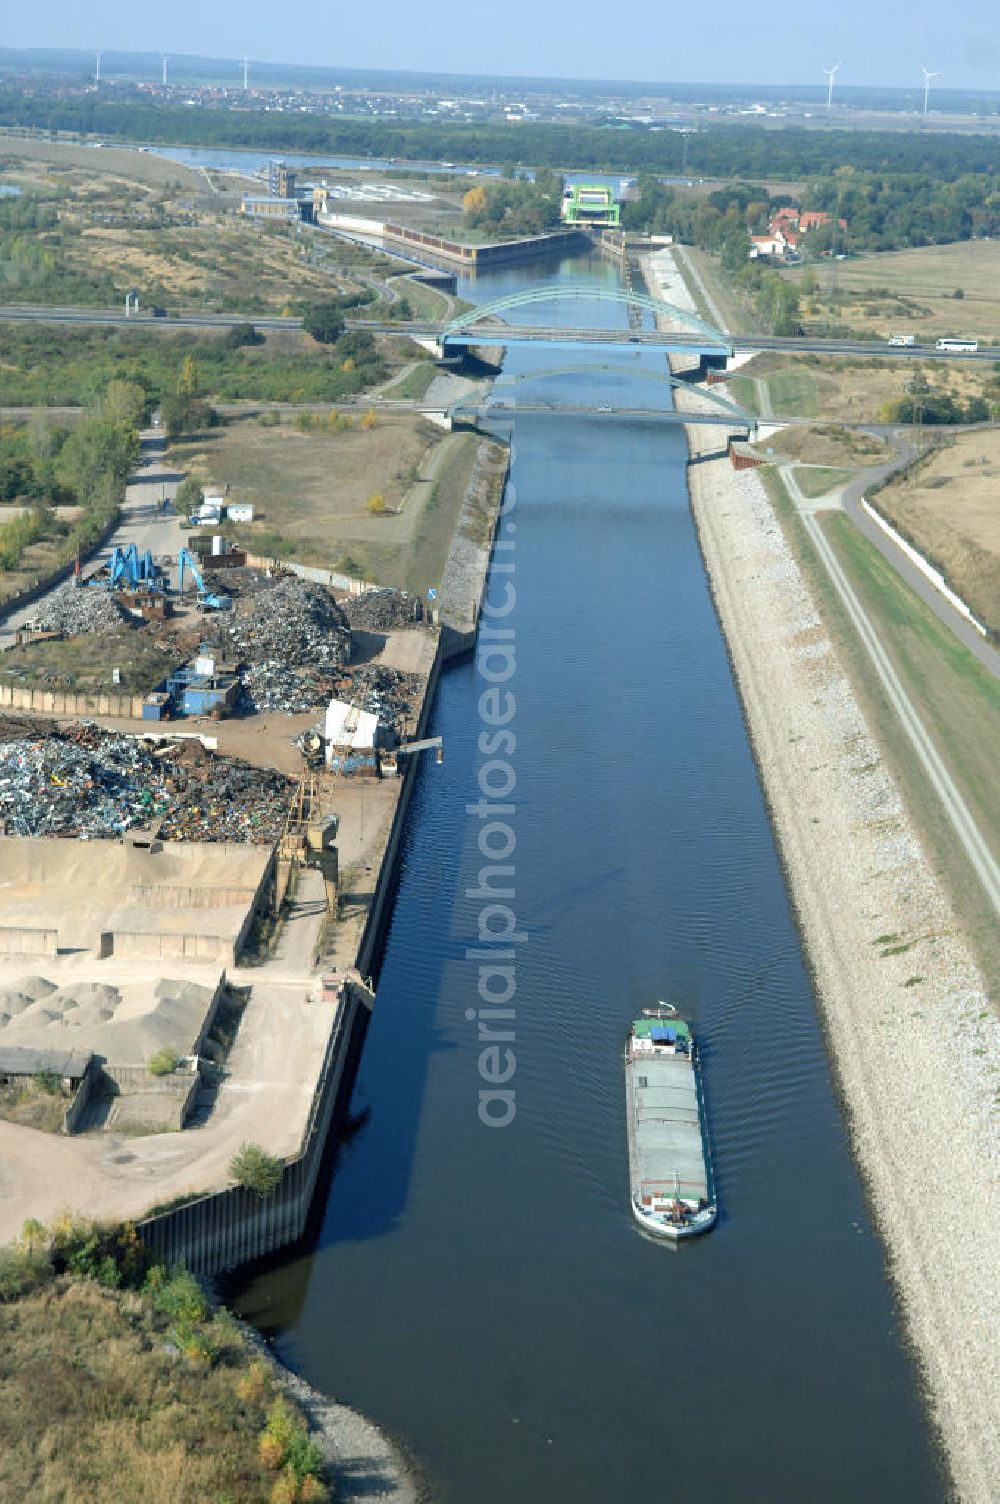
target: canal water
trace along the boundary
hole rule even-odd
[[[537,417],[518,421],[513,446],[515,574],[493,574],[493,599],[515,582],[515,694],[514,899],[522,940],[516,948],[516,1118],[505,1128],[484,1127],[478,1116],[477,960],[468,958],[482,914],[478,815],[482,680],[470,661],[443,676],[431,729],[444,735],[445,763],[421,767],[402,855],[398,897],[352,1106],[358,1128],[340,1150],[314,1249],[236,1284],[234,1303],[312,1383],[367,1413],[406,1443],[444,1504],[599,1504],[656,1499],[686,1504],[920,1504],[944,1497],[914,1377],[835,1099],[810,984],[688,509],[683,433],[673,427]],[[677,1251],[646,1241],[629,1218],[622,1059],[626,1027],[636,1011],[662,998],[677,1001],[700,1037],[721,1205],[716,1231]],[[576,373],[545,383],[554,396],[664,403],[655,356],[622,353],[630,373]],[[538,269],[515,269],[461,290],[477,300],[538,282]],[[508,372],[580,364],[580,354],[518,351]],[[610,265],[578,259],[548,274],[615,285]]]

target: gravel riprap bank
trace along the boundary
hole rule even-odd
[[[705,562],[728,646],[823,1014],[829,1047],[847,1108],[850,1131],[959,1497],[968,1504],[994,1504],[1000,1493],[1000,1023],[953,914],[913,832],[905,808],[787,545],[757,471],[735,472],[724,458],[689,467],[689,488]],[[695,450],[718,444],[702,430],[689,430]],[[665,295],[677,303],[684,294],[675,280]]]

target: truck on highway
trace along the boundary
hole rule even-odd
[[[916,343],[914,334],[894,334],[889,339],[887,344],[891,347],[913,347]]]

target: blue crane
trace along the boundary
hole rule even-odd
[[[182,547],[178,554],[179,572],[179,590],[182,596],[184,589],[185,571],[190,573],[198,592],[198,609],[209,611],[223,611],[231,608],[231,598],[227,595],[210,592],[193,556],[187,548]]]

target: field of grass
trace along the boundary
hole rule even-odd
[[[451,435],[449,449],[441,461],[413,533],[409,549],[383,564],[380,579],[419,594],[439,585],[468,486],[480,440],[478,436],[469,432]]]
[[[818,424],[814,426],[786,427],[755,446],[758,453],[765,455],[768,449],[786,460],[797,461],[803,465],[815,465],[838,469],[870,467],[883,463],[891,457],[892,449],[871,434],[831,424]]]
[[[170,312],[189,308],[255,314],[280,311],[301,301],[362,292],[367,281],[399,266],[376,252],[317,233],[301,234],[293,227],[248,219],[239,213],[239,186],[260,192],[260,184],[242,184],[222,173],[211,180],[201,173],[135,149],[87,147],[0,136],[0,176],[22,188],[26,203],[36,198],[58,208],[58,225],[32,233],[53,262],[45,274],[28,271],[22,257],[6,270],[3,288],[5,301],[110,303],[134,286],[144,307],[163,306]]]
[[[845,485],[851,478],[853,471],[820,465],[804,465],[795,467],[794,476],[800,490],[804,496],[811,499],[825,495],[830,491]]]
[[[1000,744],[1000,684],[957,639],[921,599],[909,590],[879,551],[857,532],[846,515],[833,513],[821,523],[863,601],[880,623],[882,641],[904,677],[916,705],[926,714],[928,726],[954,774],[962,779],[963,791],[992,849],[1000,857],[1000,805],[996,800],[998,771],[996,749]]]
[[[431,360],[425,360],[416,365],[396,381],[382,389],[382,395],[396,399],[408,399],[419,400],[424,397],[438,373],[437,367]]]
[[[936,449],[922,462],[881,490],[875,499],[879,510],[942,570],[951,585],[987,626],[1000,636],[1000,432],[991,430],[956,435],[952,444]]]
[[[986,341],[1000,341],[1000,241],[975,240],[878,254],[810,267],[819,279],[818,295],[806,299],[806,319],[837,318],[868,334],[886,339],[893,333],[913,333],[920,341],[949,334],[974,336]],[[805,268],[795,268],[784,275],[801,282]],[[845,301],[830,304],[835,289]]]
[[[253,502],[257,511],[254,524],[233,532],[252,551],[375,578],[386,583],[401,583],[424,512],[435,488],[417,479],[436,467],[439,448],[452,448],[452,439],[417,416],[380,415],[373,427],[328,425],[324,419],[286,420],[274,425],[248,419],[171,449],[171,460],[215,489],[228,486],[230,497]],[[377,515],[368,510],[368,500],[376,493],[382,496],[385,510]]]
[[[176,1294],[156,1305],[148,1294],[103,1287],[92,1278],[48,1274],[45,1283],[15,1298],[0,1292],[0,1498],[114,1504],[130,1499],[155,1504],[189,1504],[195,1500],[226,1504],[265,1504],[276,1497],[276,1471],[260,1441],[276,1392],[263,1364],[251,1362],[235,1324],[223,1313],[213,1319],[192,1282],[175,1284]],[[280,1498],[327,1498],[318,1481],[314,1492],[283,1493]],[[2,1250],[4,1284],[14,1266],[7,1250]],[[302,1423],[289,1407],[294,1427]]]
[[[805,368],[791,366],[787,369],[779,370],[768,376],[767,383],[774,413],[807,417],[816,417],[819,410],[819,396],[816,379],[813,373]]]
[[[937,362],[918,367],[912,362],[876,358],[822,357],[815,355],[790,356],[769,352],[760,355],[742,369],[742,375],[766,378],[773,412],[781,417],[821,417],[825,422],[848,421],[855,422],[878,421],[883,404],[904,394],[917,369],[922,370],[933,392],[947,392],[960,401],[983,394],[983,374],[960,364]]]
[[[756,383],[751,377],[738,375],[730,378],[726,384],[726,392],[730,399],[751,414],[759,414],[759,408],[758,395]]]
[[[105,182],[112,181],[122,185],[139,183],[150,189],[180,188],[187,192],[204,192],[205,181],[197,170],[151,153],[146,153],[123,147],[96,147],[63,142],[53,142],[5,130],[0,133],[0,171],[6,177],[22,179],[30,187],[38,186],[56,175],[86,189],[100,188]]]
[[[61,1131],[66,1110],[70,1104],[72,1093],[65,1091],[58,1077],[43,1076],[32,1078],[20,1078],[16,1083],[0,1087],[0,1119],[39,1131],[56,1133]]]
[[[57,569],[62,561],[62,556],[64,540],[54,535],[50,538],[42,539],[26,547],[16,568],[0,570],[0,606]],[[4,519],[0,515],[0,527]]]
[[[856,532],[846,514],[830,512],[820,521],[904,686],[992,850],[1000,855],[1000,809],[996,797],[996,762],[992,748],[1000,734],[1000,687],[922,602],[905,587],[882,556]],[[939,874],[995,998],[1000,986],[1000,938],[992,909],[955,842],[953,830],[894,712],[887,706],[881,685],[777,472],[767,468],[762,475],[789,543],[857,692],[868,722],[880,743],[931,864]]]
[[[87,635],[63,640],[45,639],[9,649],[0,659],[0,682],[35,688],[71,688],[84,693],[117,692],[124,694],[141,694],[153,689],[179,662],[178,656],[161,647],[150,633],[124,625],[112,633]],[[120,671],[119,685],[113,683],[113,669]]]
[[[699,272],[726,325],[731,331],[745,332],[754,329],[752,311],[730,279],[722,270],[717,257],[695,246],[684,245],[683,254]],[[704,304],[697,287],[689,283],[690,290],[701,315],[713,324],[714,316]],[[683,261],[678,257],[678,263],[683,269]]]

